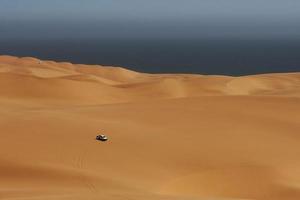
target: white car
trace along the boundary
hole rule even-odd
[[[97,137],[96,135],[96,140],[98,140],[104,142],[108,140],[107,136],[103,135],[98,135]]]

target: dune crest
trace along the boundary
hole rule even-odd
[[[12,92],[9,97],[14,95],[18,98],[19,92],[15,90],[23,90],[29,98],[31,87],[34,94],[38,90],[42,90],[43,94],[39,95],[40,97],[47,96],[46,93],[55,98],[52,100],[63,100],[71,98],[77,103],[76,99],[81,102],[91,102],[100,104],[104,103],[131,102],[150,99],[197,97],[211,95],[254,95],[295,96],[299,97],[300,79],[300,73],[263,75],[239,77],[218,76],[176,75],[157,75],[140,73],[117,67],[79,65],[68,63],[58,63],[51,61],[44,61],[33,58],[20,58],[8,56],[0,56],[0,73],[2,84],[9,83],[9,88],[4,89]],[[70,95],[70,91],[80,86],[81,92],[74,91],[77,95]],[[17,84],[29,83],[28,90]],[[7,95],[5,91],[0,91],[3,96]],[[62,94],[60,95],[54,95],[52,91]],[[81,94],[82,91],[89,91],[90,95],[85,92]],[[39,89],[33,88],[38,86]]]
[[[210,75],[168,74],[151,74],[135,72],[124,68],[95,65],[93,66],[63,62],[45,61],[34,58],[20,58],[0,55],[0,198],[6,200],[16,199],[21,200],[80,200],[93,199],[122,200],[126,199],[139,200],[177,200],[181,199],[194,200],[291,200],[300,199],[300,137],[300,72],[294,73],[264,74],[238,77]],[[94,139],[100,133],[108,135],[109,140],[105,143],[100,143]]]

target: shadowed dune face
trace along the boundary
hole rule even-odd
[[[59,63],[31,58],[19,58],[0,55],[0,199],[51,199],[74,200],[97,199],[120,200],[126,199],[189,200],[243,200],[247,199],[268,200],[291,200],[300,199],[300,120],[300,73],[270,74],[239,77],[190,75],[184,74],[143,74],[119,68],[98,66],[76,65],[69,63]],[[96,134],[105,133],[109,138],[108,142],[100,143],[95,140]]]

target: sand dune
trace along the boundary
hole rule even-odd
[[[187,74],[146,74],[115,67],[79,65],[49,61],[43,61],[33,58],[20,58],[8,56],[0,56],[0,195],[0,199],[18,200],[39,199],[78,200],[95,199],[122,200],[126,199],[135,200],[197,200],[295,200],[300,198],[300,73],[265,74],[240,77],[191,75]],[[111,139],[106,143],[99,143],[93,138],[102,131]]]

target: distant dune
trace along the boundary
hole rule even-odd
[[[20,58],[0,55],[0,199],[8,200],[84,200],[88,199],[123,200],[251,200],[296,200],[300,198],[300,73],[289,73],[267,74],[237,77],[212,75],[168,74],[150,74],[134,72],[120,67],[94,66],[40,60],[33,58]],[[101,132],[109,137],[109,142],[101,143],[94,139]]]

